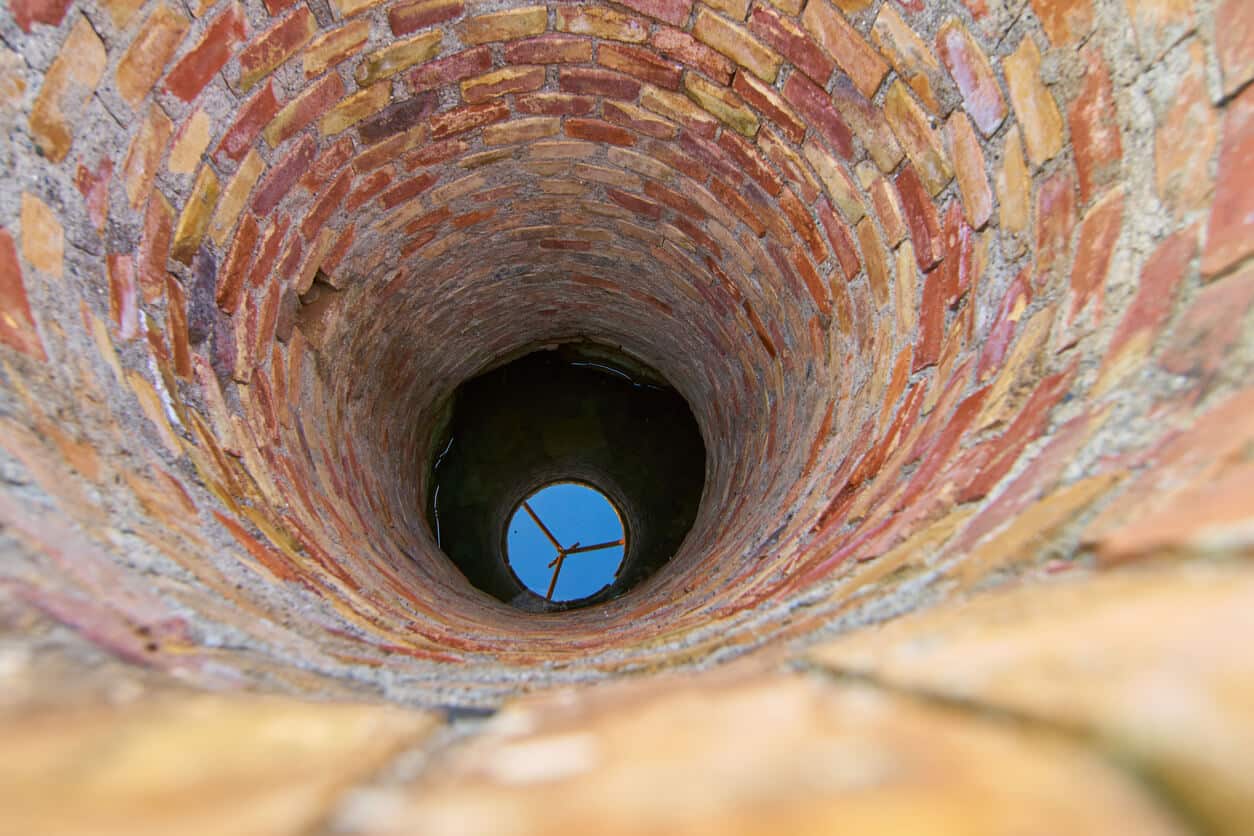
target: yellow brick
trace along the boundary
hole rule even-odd
[[[189,265],[208,228],[220,194],[220,186],[217,177],[208,165],[203,165],[197,177],[192,192],[185,205],[177,223],[171,248],[171,257],[185,264]]]
[[[756,134],[759,127],[759,122],[755,114],[732,92],[716,85],[693,73],[686,73],[684,80],[684,91],[699,106],[739,133],[750,138]]]
[[[1012,104],[1022,126],[1023,138],[1029,160],[1038,167],[1059,153],[1063,146],[1063,121],[1055,100],[1040,78],[1041,53],[1030,36],[1025,36],[1017,49],[1002,62]]]
[[[386,0],[332,0],[333,5],[339,13],[342,18],[347,18],[368,10],[382,4]]]
[[[386,106],[391,98],[391,84],[384,83],[370,87],[344,99],[320,120],[319,129],[323,136],[337,134]]]
[[[132,142],[123,166],[124,185],[130,205],[134,208],[142,206],[151,191],[163,155],[173,133],[173,124],[160,108],[154,105],[149,110],[144,121]]]
[[[253,188],[265,167],[264,161],[254,149],[249,151],[236,173],[227,186],[213,216],[209,231],[210,238],[220,247],[226,242]]]
[[[483,140],[486,145],[501,145],[531,141],[556,135],[560,129],[560,119],[553,117],[531,117],[486,127],[483,132]]]
[[[86,18],[80,15],[46,74],[37,99],[32,107],[29,122],[31,134],[45,157],[53,163],[60,163],[68,153],[73,139],[73,122],[78,110],[90,98],[102,76],[107,62],[105,47]]]
[[[459,36],[466,45],[473,45],[495,41],[505,41],[542,33],[547,27],[547,8],[543,6],[533,6],[483,15],[467,19],[458,25]]]
[[[841,165],[813,141],[808,141],[803,150],[806,159],[825,186],[832,201],[841,211],[849,223],[855,223],[865,215],[865,207],[858,195],[858,191],[849,175]]]
[[[168,167],[171,173],[180,174],[189,174],[194,172],[211,137],[212,129],[212,121],[205,111],[197,110],[184,125],[170,152]]]
[[[144,22],[120,60],[115,71],[116,87],[123,100],[134,107],[149,93],[159,78],[166,64],[179,46],[189,27],[189,23],[185,15],[163,4],[155,9]]]
[[[355,78],[359,85],[365,87],[433,57],[438,53],[443,33],[438,30],[428,31],[406,40],[393,43],[382,49],[367,55],[355,72]]]
[[[59,278],[63,275],[64,235],[63,229],[54,212],[37,197],[27,192],[22,192],[20,215],[22,249],[26,260],[37,270]]]
[[[953,170],[939,135],[931,126],[929,117],[915,101],[902,81],[898,78],[891,86],[886,95],[883,110],[888,123],[915,167],[929,193],[934,196],[953,178]]]
[[[726,56],[768,83],[775,82],[783,59],[772,50],[760,43],[745,29],[706,9],[700,9],[692,34],[699,40]]]
[[[687,98],[679,94],[646,85],[640,96],[640,104],[646,109],[666,118],[685,124],[692,124],[714,126],[718,121],[708,112],[699,107]]]
[[[342,61],[366,43],[370,30],[370,19],[360,19],[325,34],[311,43],[304,53],[303,64],[305,78],[311,78],[320,75],[330,67]]]

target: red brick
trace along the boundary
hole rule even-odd
[[[504,47],[504,57],[507,64],[543,64],[566,63],[584,63],[592,61],[592,39],[581,36],[553,33],[540,36],[507,43]]]
[[[1174,373],[1209,379],[1230,365],[1231,359],[1229,352],[1241,337],[1246,319],[1254,305],[1254,265],[1249,265],[1234,274],[1202,288],[1172,331],[1171,343],[1162,354],[1161,366]]]
[[[630,77],[612,71],[589,68],[563,68],[559,71],[559,89],[564,92],[578,94],[597,95],[613,98],[633,100],[638,96],[641,88],[640,82]]]
[[[835,59],[836,63],[852,80],[864,97],[873,99],[880,83],[888,72],[888,64],[853,26],[825,0],[810,0],[806,6],[803,17],[804,25],[815,37],[820,46]]]
[[[1188,45],[1189,64],[1185,72],[1175,75],[1170,83],[1175,85],[1174,92],[1169,88],[1163,91],[1172,105],[1159,119],[1155,134],[1154,153],[1155,184],[1158,194],[1170,211],[1180,217],[1191,210],[1204,208],[1211,196],[1214,183],[1211,173],[1211,161],[1219,139],[1221,113],[1212,107],[1208,89],[1205,48],[1196,40]]]
[[[564,132],[568,137],[606,143],[619,146],[631,146],[635,144],[635,134],[625,129],[600,120],[584,118],[570,118],[565,121]]]
[[[342,137],[332,145],[320,151],[314,162],[298,182],[301,188],[317,195],[331,178],[338,173],[353,156],[355,148],[349,137]]]
[[[130,255],[109,253],[106,258],[106,270],[109,288],[109,297],[110,317],[117,335],[122,340],[131,340],[139,336],[139,306],[134,261]]]
[[[1122,225],[1124,201],[1122,190],[1116,187],[1098,200],[1088,212],[1080,226],[1076,255],[1071,275],[1072,302],[1070,315],[1072,319],[1083,308],[1091,296],[1097,294],[1096,315],[1100,315],[1104,288],[1115,247]]]
[[[509,106],[500,100],[485,104],[466,106],[435,115],[431,119],[432,138],[437,140],[502,121],[510,116]]]
[[[414,92],[420,92],[460,81],[486,71],[493,65],[490,47],[481,46],[425,63],[411,71],[407,77]]]
[[[678,130],[678,126],[636,106],[607,99],[602,106],[602,116],[605,120],[625,127],[635,132],[662,139],[672,139]]]
[[[636,195],[606,187],[606,196],[619,205],[637,214],[654,221],[659,220],[663,209],[657,204],[646,200]]]
[[[195,98],[211,79],[229,60],[236,44],[244,40],[246,36],[246,20],[242,8],[234,3],[216,17],[205,31],[196,46],[177,63],[166,78],[165,89],[182,100],[189,102]]]
[[[233,314],[239,307],[243,294],[245,283],[259,234],[258,224],[252,215],[245,215],[237,231],[226,260],[218,277],[219,281],[215,297],[216,304],[228,314]]]
[[[905,164],[895,179],[912,240],[916,259],[921,269],[927,271],[940,261],[943,255],[940,223],[935,206],[926,188],[911,165]]]
[[[709,186],[722,205],[730,209],[759,238],[766,234],[767,230],[766,226],[758,215],[743,197],[720,179],[714,178]]]
[[[1121,350],[1136,338],[1152,340],[1165,323],[1173,307],[1175,294],[1196,251],[1198,226],[1192,226],[1170,236],[1154,250],[1141,271],[1136,293],[1112,339],[1106,355],[1105,368],[1115,365]]]
[[[656,144],[650,144],[649,154],[701,182],[710,169],[730,182],[739,184],[744,181],[744,174],[717,144],[685,130],[679,137],[679,145],[689,155],[686,161],[679,154],[667,154]]]
[[[306,240],[314,240],[351,189],[353,178],[352,169],[345,169],[330,187],[319,194],[317,201],[308,211],[301,225],[300,231]]]
[[[89,217],[98,233],[102,233],[108,216],[109,185],[113,172],[113,161],[105,156],[99,162],[94,172],[82,163],[76,168],[75,185],[82,196]]]
[[[416,196],[431,187],[436,181],[436,176],[430,173],[425,172],[417,176],[403,182],[383,193],[380,199],[383,206],[389,209]]]
[[[418,0],[418,2],[407,3],[391,7],[388,11],[388,19],[392,33],[397,36],[404,36],[425,28],[454,19],[464,12],[464,3],[459,0]]]
[[[300,0],[262,0],[267,11],[271,16],[275,16],[291,7]]]
[[[620,0],[621,5],[646,15],[680,27],[687,21],[693,5],[692,0]]]
[[[758,6],[753,11],[749,20],[749,27],[752,32],[783,55],[786,59],[816,82],[820,86],[825,86],[835,68],[835,63],[801,28],[768,6]]]
[[[977,370],[977,380],[982,382],[988,379],[1000,369],[1013,338],[1017,324],[1024,310],[1031,301],[1032,295],[1029,279],[1029,268],[1025,267],[1012,281],[1001,301],[998,311],[984,340]]]
[[[309,41],[318,28],[307,6],[302,8],[259,36],[255,37],[239,55],[240,75],[240,89],[247,92],[259,80],[278,67]]]
[[[1046,179],[1037,189],[1035,208],[1035,259],[1036,281],[1043,282],[1064,267],[1070,254],[1071,238],[1076,224],[1075,187],[1074,177],[1068,169],[1060,169]]]
[[[187,313],[186,298],[182,287],[173,275],[167,274],[165,278],[166,306],[166,329],[171,348],[174,372],[178,377],[187,380],[192,378],[192,366]]]
[[[24,32],[31,33],[32,23],[39,23],[54,27],[59,27],[72,0],[10,0],[9,7],[15,21]]]
[[[945,322],[945,288],[941,270],[934,270],[925,277],[922,299],[919,315],[919,334],[914,346],[912,372],[917,372],[936,363],[939,357]]]
[[[257,288],[268,282],[280,284],[276,281],[272,281],[274,266],[280,254],[282,244],[286,236],[291,224],[287,216],[282,216],[277,221],[271,220],[267,225],[265,234],[262,239],[251,269],[248,283],[250,287]]]
[[[454,229],[464,229],[482,222],[491,218],[497,211],[496,206],[464,213],[451,219],[450,224]]]
[[[833,252],[847,281],[852,280],[861,270],[857,248],[848,225],[834,213],[826,198],[820,198],[816,205],[817,213],[827,235]]]
[[[315,153],[315,141],[307,134],[283,159],[271,167],[265,178],[255,192],[252,203],[252,209],[259,216],[268,215],[282,200],[291,188],[312,164]]]
[[[518,113],[534,115],[565,116],[587,115],[596,107],[596,99],[590,96],[580,96],[552,93],[538,93],[515,97],[515,108]]]
[[[750,73],[736,73],[733,83],[733,90],[738,94],[752,107],[776,125],[793,143],[800,143],[804,139],[806,126],[799,116],[789,107],[772,87],[763,83]]]
[[[852,130],[858,135],[872,159],[882,172],[888,173],[896,169],[904,154],[903,149],[884,114],[884,109],[872,104],[861,94],[847,77],[839,74],[832,88],[832,103]]]
[[[445,141],[426,143],[407,156],[404,161],[405,168],[410,171],[422,166],[433,165],[465,155],[469,151],[469,146],[463,139],[449,139]]]
[[[985,137],[991,136],[1001,124],[1007,113],[1007,107],[989,60],[964,25],[958,19],[950,19],[939,30],[936,39],[936,51],[962,95],[964,108]]]
[[[491,72],[485,75],[463,81],[461,85],[463,100],[470,104],[478,104],[509,94],[531,92],[539,89],[545,83],[545,68],[538,66],[512,66]]]
[[[38,334],[26,292],[15,242],[8,230],[0,228],[0,342],[37,360],[46,361],[47,357]]]
[[[254,95],[239,110],[239,115],[232,126],[223,137],[213,154],[214,161],[221,166],[226,166],[228,161],[238,163],[248,152],[265,126],[273,119],[279,108],[272,84],[268,81],[265,86]]]
[[[724,131],[718,139],[719,146],[735,161],[742,171],[754,180],[767,192],[774,197],[779,197],[784,190],[782,181],[771,167],[758,153],[755,146],[748,141],[733,133]]]
[[[714,81],[725,85],[730,83],[736,65],[731,60],[709,47],[701,43],[685,32],[667,27],[658,27],[653,33],[650,43],[659,52],[698,70]]]
[[[117,89],[122,98],[133,107],[149,94],[182,41],[189,27],[188,19],[181,13],[164,5],[156,7],[144,22],[121,58],[115,71]]]
[[[1117,120],[1113,117],[1115,106],[1111,82],[1106,63],[1099,49],[1091,45],[1083,54],[1085,70],[1080,91],[1067,110],[1079,182],[1081,204],[1086,204],[1093,195],[1117,178],[1122,160],[1121,138]]]
[[[166,268],[173,236],[174,212],[167,200],[160,192],[155,192],[150,198],[146,207],[139,250],[139,281],[146,301],[151,303],[157,298],[164,283],[167,272]]]
[[[794,73],[790,76],[783,89],[784,98],[798,110],[811,126],[824,136],[834,150],[847,160],[852,158],[854,152],[851,132],[825,92],[802,75]]]
[[[1206,245],[1202,261],[1202,271],[1208,276],[1217,275],[1254,252],[1254,235],[1251,230],[1254,219],[1254,85],[1250,85],[1229,104],[1224,124],[1218,164],[1218,181],[1207,226]]]
[[[646,82],[665,89],[678,90],[683,70],[681,64],[658,57],[648,49],[616,43],[603,43],[598,47],[597,62],[607,68],[625,73]]]

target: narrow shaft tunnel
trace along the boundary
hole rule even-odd
[[[1006,588],[1119,588],[1109,577],[1167,560],[1241,572],[1251,547],[1254,254],[1254,15],[1247,0],[705,0],[525,4],[511,0],[14,0],[0,10],[0,114],[5,130],[0,215],[0,594],[15,646],[36,647],[30,623],[55,625],[85,652],[186,689],[384,702],[474,719],[548,688],[701,673],[735,660],[787,677],[862,657],[806,653]],[[567,480],[604,493],[624,524],[622,569],[594,593],[548,601],[507,564],[506,526],[528,495]],[[1225,823],[1248,784],[1218,764],[1222,793],[1197,801],[1181,780],[1172,813]],[[786,683],[771,692],[806,716],[820,703],[859,713],[855,697],[803,696]],[[718,683],[708,692],[730,711],[745,695]],[[573,377],[544,390],[546,356]]]

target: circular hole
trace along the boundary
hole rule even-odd
[[[515,509],[507,525],[505,541],[506,562],[519,581],[532,592],[550,601],[565,602],[587,598],[612,584],[618,576],[627,547],[627,537],[621,514],[607,496],[589,485],[568,481],[546,485],[531,493]]]

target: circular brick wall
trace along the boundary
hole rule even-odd
[[[304,691],[345,687],[423,701],[486,702],[524,687],[714,662],[760,646],[856,626],[1006,576],[1135,557],[1145,545],[1126,526],[1159,488],[1130,478],[1249,379],[1252,100],[1249,4],[1087,0],[904,2],[893,0],[631,0],[622,4],[343,0],[158,3],[23,0],[0,13],[0,109],[8,136],[0,195],[0,401],[6,586],[120,655],[206,683],[247,683]],[[662,372],[690,402],[707,442],[707,486],[694,529],[671,564],[627,595],[594,608],[541,616],[519,612],[472,588],[439,552],[423,517],[426,462],[439,405],[461,382],[532,345],[586,338],[616,345]]]

